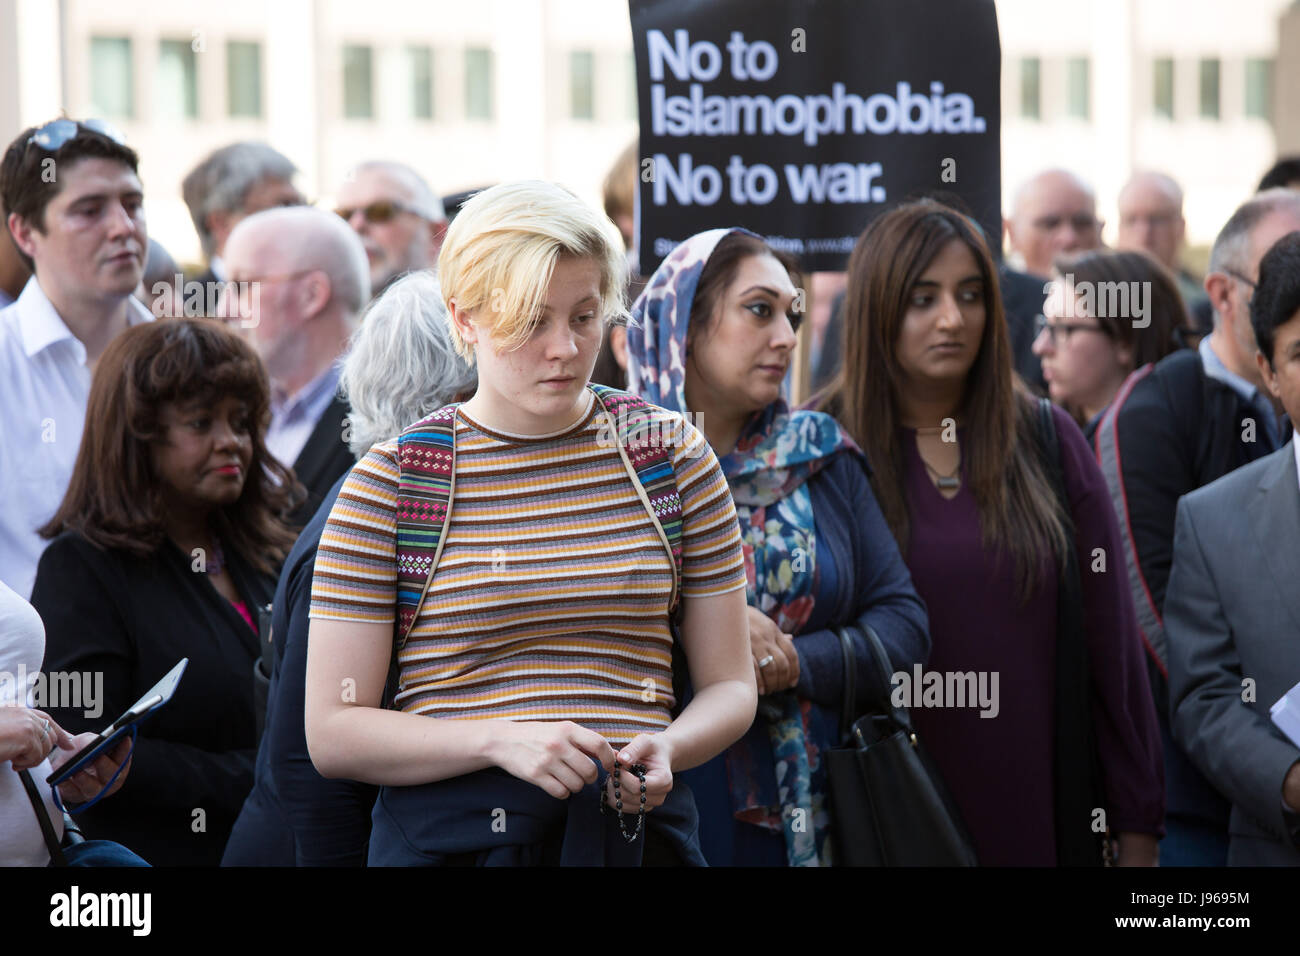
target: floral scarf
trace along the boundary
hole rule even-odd
[[[812,613],[816,583],[816,545],[812,501],[806,481],[842,451],[856,447],[831,416],[802,410],[791,411],[783,397],[757,413],[747,422],[733,451],[720,460],[736,506],[747,574],[747,601],[788,633],[798,633]],[[815,741],[827,739],[809,702],[788,691],[766,696],[751,730],[726,753],[735,818],[783,834],[790,865],[815,865],[828,859],[827,822],[823,799],[825,773]],[[698,234],[682,243],[662,262],[633,306],[628,335],[629,391],[670,410],[686,413],[685,362],[688,319],[701,272],[720,240],[735,230],[719,229]],[[766,751],[770,753],[775,772],[769,771]]]

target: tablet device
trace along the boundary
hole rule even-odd
[[[125,712],[80,751],[47,778],[49,786],[56,786],[81,770],[103,752],[110,749],[137,724],[170,700],[188,663],[186,658],[180,660],[162,679],[143,695]]]

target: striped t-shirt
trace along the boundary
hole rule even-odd
[[[667,618],[673,575],[672,562],[594,403],[579,423],[553,435],[526,437],[489,430],[460,412],[456,419],[456,476],[444,549],[413,629],[399,656],[400,674],[396,705],[405,712],[459,719],[571,720],[600,733],[616,745],[668,726],[672,707],[671,638]],[[395,620],[396,558],[397,441],[376,444],[346,479],[321,538],[314,570],[311,618],[389,624]],[[682,503],[682,600],[744,589],[746,580],[735,508],[717,460],[701,433],[675,413],[655,410],[651,426],[673,437],[673,466]]]

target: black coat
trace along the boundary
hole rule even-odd
[[[308,497],[291,516],[290,523],[296,528],[302,528],[310,521],[323,500],[340,477],[348,472],[356,462],[348,446],[346,437],[348,405],[336,394],[316,425],[293,465],[293,469],[299,481],[307,488]]]
[[[259,652],[258,637],[229,602],[209,582],[205,573],[192,570],[190,558],[168,541],[154,556],[139,559],[119,550],[101,551],[77,533],[68,532],[54,539],[41,557],[31,600],[46,626],[45,670],[102,673],[102,713],[87,718],[84,708],[50,707],[50,715],[71,734],[104,729],[185,656],[190,662],[172,700],[140,725],[130,770],[121,790],[80,815],[88,838],[119,841],[155,865],[217,865],[232,825],[253,782],[256,735],[253,705],[253,664]],[[228,568],[251,615],[270,600],[276,579],[258,574],[228,550]]]
[[[342,476],[328,493],[321,507],[304,529],[286,561],[276,589],[272,619],[274,658],[266,714],[266,728],[257,754],[255,784],[234,827],[223,862],[227,866],[365,866],[371,826],[371,811],[379,788],[347,779],[324,779],[311,762],[305,738],[305,682],[312,584],[318,545],[332,506],[344,482]]]

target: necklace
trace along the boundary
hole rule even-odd
[[[961,466],[960,458],[956,467],[951,474],[945,475],[941,474],[928,463],[922,455],[922,460],[923,464],[934,480],[937,487],[941,490],[954,490],[960,488],[961,481],[958,476]]]
[[[212,552],[207,561],[204,568],[207,574],[212,575],[219,575],[223,572],[225,565],[224,554],[219,541],[214,541]]]
[[[615,805],[618,816],[619,829],[626,841],[630,843],[635,841],[641,832],[645,818],[646,788],[645,782],[647,769],[643,764],[633,764],[627,769],[640,780],[640,803],[635,830],[629,835],[625,825],[620,779],[620,764],[616,759],[612,775]],[[600,809],[603,816],[608,812],[606,799],[602,788],[600,799]]]

